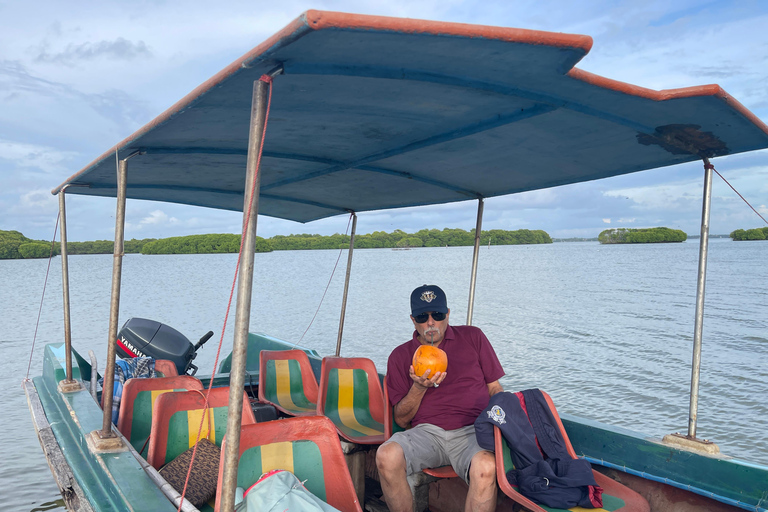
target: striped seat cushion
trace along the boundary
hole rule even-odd
[[[158,396],[164,393],[179,391],[186,391],[186,389],[161,389],[157,390],[148,390],[137,392],[133,405],[133,415],[131,421],[130,442],[135,449],[141,453],[144,448],[142,455],[146,456],[146,443],[150,434],[152,421],[152,413],[154,404]]]
[[[384,435],[384,425],[373,418],[370,414],[368,376],[365,370],[357,369],[331,368],[328,374],[328,383],[324,411],[324,415],[331,419],[336,426],[346,437],[351,438],[365,436]]]
[[[312,493],[323,501],[327,501],[323,462],[320,449],[316,443],[310,440],[299,440],[273,443],[249,448],[242,453],[238,467],[237,486],[246,489],[256,482],[263,474],[275,469],[282,469],[292,472],[305,486]]]
[[[203,419],[200,439],[206,438],[219,447],[226,431],[228,407],[224,406],[208,409],[206,421],[203,417],[203,409],[197,409],[175,412],[169,420],[168,437],[164,463],[168,463],[190,448],[194,446],[201,421]]]
[[[274,359],[266,362],[266,373],[264,393],[266,400],[279,406],[290,413],[297,414],[315,413],[316,404],[308,400],[304,392],[304,385],[299,361],[289,359],[281,360]]]

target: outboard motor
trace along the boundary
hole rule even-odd
[[[153,320],[138,318],[130,318],[123,326],[117,337],[117,355],[122,358],[148,357],[169,360],[175,364],[179,375],[183,375],[191,371],[190,375],[194,375],[198,369],[192,362],[196,355],[198,349],[213,336],[213,332],[209,331],[194,345],[182,334],[169,326]]]

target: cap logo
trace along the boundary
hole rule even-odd
[[[421,294],[421,300],[430,303],[436,298],[436,294],[432,291],[426,291]]]

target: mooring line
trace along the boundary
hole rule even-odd
[[[324,300],[328,290],[336,271],[344,248],[340,247],[338,256],[323,294],[314,315],[311,320],[308,326],[303,333],[299,339],[291,348],[296,348],[301,342],[313,323],[317,316]],[[345,233],[346,236],[349,231],[349,227],[354,214],[355,213],[351,213],[349,218],[347,227]]]
[[[715,168],[713,164],[706,164],[705,167],[709,166],[736,194],[760,217],[768,226],[768,221],[738,192]]]
[[[22,382],[25,382],[29,380],[29,372],[31,367],[31,363],[34,351],[39,324],[49,275],[51,263],[54,251],[56,235],[57,234],[61,211],[57,216],[53,237],[51,243],[51,248],[49,256],[47,269],[43,288],[37,320],[33,337],[33,340],[26,375]]]

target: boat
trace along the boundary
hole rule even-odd
[[[226,387],[228,411],[215,497],[199,509],[232,510],[243,471],[239,453],[262,437],[293,446],[302,435],[315,439],[323,463],[328,502],[343,510],[383,510],[365,491],[376,471],[367,471],[378,437],[343,444],[321,407],[276,411],[290,419],[251,422],[253,409],[266,403],[259,378],[265,378],[266,359],[297,347],[286,341],[248,331],[257,215],[305,222],[348,213],[352,218],[351,263],[357,213],[473,200],[478,206],[476,234],[481,232],[483,205],[486,198],[605,178],[693,161],[704,162],[704,195],[688,433],[661,439],[566,414],[560,417],[575,454],[589,461],[598,473],[642,497],[637,508],[615,504],[605,510],[768,510],[768,467],[720,454],[712,443],[696,438],[698,383],[713,158],[768,148],[768,127],[716,84],[656,91],[597,76],[575,67],[591,48],[591,37],[520,29],[314,11],[308,11],[266,41],[252,49],[132,135],[114,146],[51,191],[59,197],[64,311],[63,342],[46,345],[43,373],[24,383],[35,428],[68,510],[198,510],[159,470],[167,449],[153,423],[171,408],[194,400],[181,392],[165,393],[156,399],[148,454],[111,421],[117,343],[109,343],[101,394],[95,386],[100,370],[75,350],[69,323],[65,199],[68,194],[115,197],[117,201],[114,262],[108,340],[118,340],[118,311],[126,198],[161,201],[243,212],[243,232],[232,351],[214,375],[189,377],[189,360],[179,366],[157,360],[157,369],[168,379],[176,372],[214,390]],[[413,487],[434,511],[461,510],[466,484],[440,472]],[[300,347],[303,370],[327,386],[333,359]],[[474,247],[467,324],[471,324],[480,237]],[[497,510],[517,510],[521,504],[506,490],[499,494]],[[336,354],[342,345],[344,310],[343,305]],[[128,339],[120,348],[138,356]],[[348,263],[343,304],[350,284]]]

